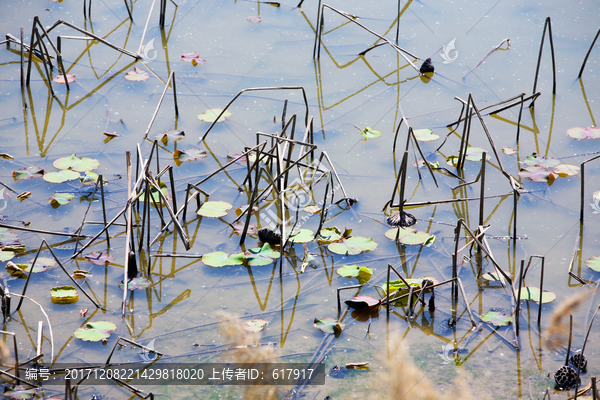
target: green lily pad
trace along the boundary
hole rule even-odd
[[[244,253],[230,254],[232,255],[220,251],[209,253],[202,255],[202,261],[205,265],[213,267],[219,267],[228,266],[239,265],[243,264],[244,257]]]
[[[303,210],[308,213],[312,214],[316,214],[320,212],[321,211],[321,207],[312,204],[310,205],[305,206]]]
[[[377,243],[371,238],[361,237],[357,236],[353,236],[335,243],[330,243],[328,246],[329,251],[338,254],[356,255],[366,251],[368,252],[377,248]]]
[[[359,310],[370,308],[378,307],[381,303],[382,299],[376,299],[370,296],[366,295],[360,295],[362,296],[357,296],[349,300],[345,301],[345,304],[354,309]]]
[[[482,278],[489,281],[493,281],[495,282],[500,281],[500,279],[497,272],[489,272],[482,274]]]
[[[90,253],[85,256],[85,259],[91,262],[96,265],[107,265],[113,262],[115,258],[111,256],[106,253],[95,251]]]
[[[204,150],[196,148],[191,148],[184,150],[176,150],[173,155],[175,161],[178,165],[184,162],[191,161],[201,160],[207,157],[207,152]]]
[[[600,128],[596,127],[590,127],[586,128],[580,127],[575,127],[567,130],[567,135],[573,138],[578,139],[596,139],[600,138]]]
[[[268,322],[262,319],[254,319],[246,321],[243,325],[243,329],[249,332],[257,332],[261,331],[265,328],[268,323]]]
[[[0,250],[0,261],[8,261],[12,259],[14,257],[15,253],[12,251]]]
[[[291,232],[289,239],[290,243],[306,243],[311,242],[314,238],[314,233],[312,230],[308,229],[295,229],[295,230]]]
[[[75,195],[68,193],[56,193],[49,198],[49,202],[53,208],[57,208],[62,205],[68,204],[71,200],[75,199]]]
[[[386,237],[391,240],[396,240],[396,237],[398,237],[398,241],[404,244],[409,245],[429,245],[435,242],[435,236],[409,227],[407,228],[397,227],[389,230],[385,233]]]
[[[149,192],[150,190],[150,203],[153,207],[160,205],[161,197],[158,191],[155,187],[150,187]],[[168,192],[168,188],[165,182],[160,181],[159,184],[160,190],[164,196],[168,201],[171,201],[171,197]],[[144,191],[139,198],[140,201],[146,201],[145,197],[146,193]]]
[[[557,176],[551,171],[541,166],[530,166],[532,167],[527,167],[521,170],[518,175],[524,178],[529,179],[536,182],[546,182],[551,186]]]
[[[539,303],[540,295],[540,289],[536,287],[522,287],[521,292],[520,300],[530,300]],[[544,290],[542,294],[542,303],[548,303],[553,301],[556,299],[556,295],[552,292]]]
[[[390,295],[396,291],[408,291],[408,288],[402,280],[394,280],[389,282]],[[414,286],[415,288],[419,288],[424,278],[420,279],[406,278],[405,280],[410,286]],[[385,281],[381,286],[384,294],[388,293],[387,292],[387,284]]]
[[[509,315],[504,314],[500,312],[488,312],[481,315],[481,320],[498,326],[504,326],[508,325],[513,322],[513,317]]]
[[[377,130],[375,130],[370,127],[367,127],[361,131],[362,134],[365,140],[373,138],[379,137],[381,136],[381,132]]]
[[[225,216],[229,210],[234,206],[226,202],[222,201],[209,201],[204,203],[203,203],[197,212],[198,215],[212,218]]]
[[[13,171],[13,176],[14,180],[22,180],[29,179],[37,177],[40,177],[44,175],[44,170],[38,167],[34,166],[27,166],[29,167],[22,168],[15,171]]]
[[[71,170],[63,170],[59,171],[55,171],[47,173],[43,175],[43,179],[48,182],[53,183],[62,183],[67,181],[74,180],[80,178],[80,174],[78,172]]]
[[[322,241],[328,243],[336,242],[342,239],[343,238],[342,233],[337,227],[328,227],[326,228],[322,228],[319,233],[319,241]]]
[[[79,295],[75,287],[71,286],[61,286],[59,287],[55,287],[51,288],[51,299],[52,303],[57,304],[72,304],[78,301]]]
[[[433,141],[439,139],[439,135],[435,134],[433,134],[433,130],[428,128],[426,129],[419,129],[413,130],[415,137],[418,141]]]
[[[546,168],[551,170],[560,164],[560,161],[554,158],[540,157],[536,153],[532,153],[534,154],[528,156],[522,163],[529,166],[538,166]]]
[[[590,258],[585,262],[588,267],[595,271],[596,271],[600,272],[600,256],[594,256]]]
[[[221,122],[227,120],[225,119],[229,117],[232,115],[230,111],[227,110],[219,117],[219,115],[224,110],[220,109],[211,109],[207,110],[203,113],[199,115],[198,116],[199,119],[205,122]]]
[[[86,171],[84,176],[80,176],[80,182],[84,185],[92,185],[96,183],[99,177],[97,173],[89,171]],[[103,180],[103,184],[105,185],[108,183],[104,178]]]
[[[468,147],[466,150],[466,154],[465,159],[471,161],[481,161],[482,157],[482,153],[486,150],[476,147]],[[486,160],[492,159],[491,158],[491,157],[488,150],[486,156]]]
[[[136,67],[135,66],[133,71],[128,71],[125,76],[125,79],[131,81],[143,81],[149,79],[149,75],[147,72]]]
[[[71,156],[59,158],[52,163],[54,167],[60,170],[64,170],[68,169],[79,172],[83,172],[90,171],[99,167],[99,161],[95,159],[84,157],[83,158],[77,157],[74,153]]]
[[[26,263],[16,264],[11,261],[8,262],[6,266],[7,271],[13,276],[22,279],[27,278],[27,274],[24,272],[30,272],[33,260],[31,260]],[[43,272],[57,265],[55,260],[51,258],[42,257],[38,257],[38,258],[32,272],[35,273]]]
[[[176,142],[184,138],[185,137],[185,133],[186,132],[173,129],[171,129],[164,132],[155,135],[155,139],[160,141],[165,145]]]
[[[572,164],[560,164],[555,167],[554,168],[553,172],[559,176],[561,177],[565,177],[578,175],[580,171],[580,167]]]
[[[459,157],[455,155],[451,155],[446,158],[446,162],[449,166],[456,167],[458,163]]]
[[[127,289],[130,290],[135,290],[144,289],[148,288],[151,284],[151,282],[146,278],[141,277],[137,277],[128,281],[127,285]],[[120,281],[118,285],[120,289],[123,289],[124,287],[123,281]]]
[[[326,333],[334,333],[337,337],[345,328],[345,324],[335,319],[331,318],[322,318],[324,319],[315,318],[313,322],[313,327],[317,328]]]
[[[109,334],[117,329],[116,325],[110,322],[104,321],[99,321],[95,322],[86,323],[85,327],[79,328],[73,333],[75,337],[85,341],[99,341],[104,340],[111,336]]]
[[[262,248],[253,248],[248,250],[244,255],[245,259],[248,261],[248,265],[255,266],[259,266],[268,265],[272,263],[281,256],[281,253],[272,249],[269,243],[265,243]]]
[[[338,268],[336,272],[341,276],[349,278],[358,278],[359,284],[363,284],[368,282],[373,273],[372,269],[363,266],[353,265],[342,265],[342,267]]]
[[[4,391],[4,397],[8,398],[17,399],[29,399],[35,396],[37,392],[37,388],[30,389],[23,386],[16,386],[12,388],[5,386]]]

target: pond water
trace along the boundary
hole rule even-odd
[[[199,218],[193,201],[184,228],[192,244],[188,252],[172,227],[150,250],[137,254],[142,275],[151,279],[149,289],[129,292],[126,319],[121,318],[123,268],[127,241],[124,226],[110,227],[110,266],[95,265],[83,286],[104,309],[97,309],[82,293],[78,302],[69,306],[51,303],[50,287],[72,284],[60,267],[32,276],[25,293],[45,309],[52,324],[53,340],[39,307],[27,299],[2,329],[17,334],[20,361],[36,356],[38,321],[44,321],[43,361],[50,366],[50,342],[54,342],[54,362],[104,363],[119,335],[171,356],[236,345],[219,331],[222,309],[243,319],[262,318],[268,321],[261,342],[276,342],[282,362],[307,362],[318,348],[325,334],[312,327],[314,318],[337,318],[337,288],[359,283],[335,273],[343,265],[361,265],[375,270],[364,288],[341,291],[342,301],[359,294],[380,297],[375,287],[385,282],[388,262],[408,278],[433,277],[441,282],[452,277],[455,226],[460,218],[474,231],[479,221],[479,201],[455,202],[406,208],[419,222],[413,227],[437,238],[430,246],[398,244],[386,238],[386,216],[381,212],[393,192],[407,137],[406,123],[400,128],[396,152],[392,151],[396,128],[404,116],[413,129],[431,128],[440,139],[419,144],[427,160],[451,171],[436,170],[437,187],[426,168],[418,174],[410,147],[405,196],[408,203],[480,197],[480,183],[452,191],[453,186],[476,179],[482,163],[467,160],[463,173],[446,164],[446,157],[459,154],[462,123],[454,134],[447,126],[460,118],[462,105],[454,96],[467,100],[470,93],[479,109],[532,90],[545,18],[551,17],[556,68],[556,92],[553,96],[552,60],[547,35],[536,90],[542,92],[533,108],[523,107],[518,144],[516,140],[519,105],[493,115],[481,112],[499,154],[497,159],[478,119],[473,117],[469,144],[493,154],[486,166],[485,191],[486,198],[484,211],[489,247],[497,263],[513,277],[518,276],[521,261],[533,255],[545,256],[544,289],[556,293],[556,301],[543,305],[540,329],[537,303],[522,301],[518,350],[513,347],[513,327],[500,327],[496,334],[481,324],[473,331],[462,299],[455,307],[456,325],[451,329],[446,321],[453,316],[450,285],[437,289],[435,314],[418,305],[414,319],[405,318],[406,307],[392,307],[388,321],[385,307],[365,319],[344,312],[345,331],[327,348],[326,369],[349,362],[370,362],[370,370],[353,371],[343,379],[327,377],[325,385],[305,388],[308,398],[354,399],[385,391],[379,382],[385,362],[401,346],[440,392],[447,392],[458,371],[468,371],[468,386],[482,398],[541,398],[549,387],[552,398],[567,398],[575,392],[554,391],[553,372],[564,363],[565,349],[553,351],[544,346],[543,332],[553,311],[568,298],[586,289],[567,274],[573,261],[573,272],[593,287],[600,276],[584,263],[600,253],[600,216],[593,210],[593,193],[600,189],[598,161],[585,165],[584,224],[579,223],[581,174],[557,178],[552,185],[519,177],[522,162],[533,152],[577,166],[600,151],[600,140],[577,140],[566,135],[569,128],[595,126],[598,109],[600,49],[593,49],[581,80],[576,77],[598,28],[597,3],[593,0],[568,5],[561,1],[529,2],[401,2],[398,45],[418,57],[417,66],[431,56],[436,71],[432,79],[421,77],[390,45],[376,47],[362,56],[357,55],[381,40],[330,9],[325,10],[320,58],[313,58],[318,1],[282,1],[280,7],[253,1],[186,1],[167,2],[166,27],[159,28],[159,0],[155,5],[146,34],[144,29],[152,1],[133,1],[131,24],[124,3],[117,0],[93,1],[90,19],[85,19],[80,2],[44,0],[3,4],[2,31],[17,38],[23,26],[25,43],[29,43],[34,15],[46,29],[62,19],[136,54],[140,47],[146,59],[138,61],[98,42],[62,38],[62,56],[67,73],[77,76],[70,86],[52,83],[56,97],[51,96],[41,60],[33,58],[30,86],[20,91],[20,48],[13,43],[2,49],[0,89],[0,150],[15,159],[0,159],[0,181],[15,191],[4,190],[3,224],[61,232],[74,232],[84,218],[93,187],[74,181],[56,184],[37,178],[14,181],[12,171],[32,165],[53,172],[55,159],[71,155],[96,158],[105,181],[107,219],[112,219],[128,200],[126,150],[133,154],[134,174],[138,142],[145,159],[153,143],[143,139],[171,71],[175,72],[179,116],[175,120],[172,90],[168,91],[147,137],[175,128],[186,132],[182,141],[159,146],[160,165],[150,167],[155,174],[170,163],[173,167],[177,205],[183,204],[186,187],[227,163],[227,157],[257,144],[256,132],[279,134],[285,101],[287,121],[297,113],[296,139],[303,137],[306,111],[302,91],[295,89],[244,92],[229,108],[232,116],[216,125],[201,142],[210,124],[197,119],[206,109],[223,108],[237,93],[246,88],[291,86],[304,88],[313,120],[316,155],[327,152],[348,195],[359,200],[350,210],[332,206],[325,226],[352,229],[352,234],[374,239],[377,249],[357,255],[334,255],[323,242],[311,241],[306,248],[316,257],[302,274],[303,244],[290,245],[281,265],[208,267],[198,258],[155,257],[159,254],[200,255],[217,251],[236,253],[258,246],[257,234],[250,235],[242,247],[229,224],[236,218],[233,209],[224,218]],[[479,316],[491,310],[511,312],[510,292],[477,277],[478,262],[484,272],[494,271],[492,260],[464,251],[458,255],[459,273],[470,307]],[[327,5],[358,17],[355,21],[395,43],[399,3],[387,1],[330,1]],[[234,209],[248,203],[252,192],[244,182],[246,166],[238,163],[200,186],[211,199],[229,202]],[[18,231],[18,237],[28,250],[11,260],[17,264],[31,261],[44,238],[69,272],[93,267],[82,255],[71,261],[73,241],[56,235]],[[204,386],[147,387],[143,389],[175,398],[240,398],[239,390]],[[72,334],[87,321],[111,321],[118,327],[105,344],[78,340]],[[574,313],[573,350],[580,349],[598,300],[592,296]],[[116,386],[81,387],[79,397],[131,398],[131,392]],[[596,361],[600,328],[595,324],[587,343],[588,369],[583,385],[600,371]],[[528,190],[518,198],[517,239],[513,241],[514,207],[511,187],[498,163]],[[176,165],[172,157],[175,149],[206,149],[206,159]],[[26,281],[3,272],[3,284],[13,293],[22,293]],[[232,352],[189,355],[177,360],[215,362]],[[126,347],[116,352],[115,360],[140,362],[139,349]],[[70,203],[54,209],[47,200],[57,191],[75,195]],[[534,257],[526,281],[528,286],[539,286],[541,263]],[[271,195],[250,223],[269,226],[259,215],[277,208]],[[130,81],[123,77],[135,67],[150,73],[146,81]],[[102,221],[102,205],[93,201],[86,220]],[[64,25],[51,30],[50,37],[83,35]],[[194,65],[181,60],[182,53],[196,52],[207,62]],[[161,231],[155,207],[151,211],[151,239]],[[315,215],[301,222],[301,227],[317,231],[319,216]],[[104,236],[83,252],[108,251]],[[322,201],[326,181],[315,186],[312,203]],[[360,132],[368,126],[383,133],[366,141]],[[83,234],[96,235],[99,225],[86,225]],[[18,201],[17,193],[31,192],[29,199]],[[134,213],[134,223],[140,223],[143,208]],[[416,398],[408,389],[396,397]],[[510,155],[499,150],[507,146],[518,151]],[[109,141],[103,131],[121,135]],[[504,44],[478,65],[505,38]],[[336,189],[335,202],[344,196]],[[84,319],[80,308],[90,308]],[[260,15],[261,23],[247,20]]]

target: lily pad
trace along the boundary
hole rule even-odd
[[[58,169],[61,170],[69,169],[74,171],[81,172],[91,171],[92,170],[98,168],[99,164],[98,160],[86,157],[81,158],[76,156],[77,155],[73,154],[71,156],[59,158],[53,162],[53,166]]]
[[[55,287],[51,288],[51,299],[52,303],[57,304],[72,304],[78,301],[79,295],[75,287],[71,286],[61,286],[59,287]]]
[[[439,139],[439,135],[435,134],[434,134],[432,129],[426,128],[428,129],[419,129],[413,130],[415,137],[418,141],[433,141]]]
[[[362,134],[365,140],[373,138],[379,137],[381,136],[381,132],[377,130],[375,130],[370,127],[367,127],[361,131]]]
[[[560,164],[555,167],[553,172],[559,176],[561,177],[565,177],[578,175],[580,171],[580,167],[572,164]]]
[[[246,222],[242,221],[238,221],[238,222],[234,224],[234,230],[233,230],[236,235],[241,235],[243,232],[244,227]],[[257,233],[257,229],[255,225],[251,224],[248,225],[247,234],[250,235],[255,234]]]
[[[72,194],[68,193],[56,193],[49,198],[49,202],[53,208],[57,208],[62,205],[63,205],[67,204],[76,197]]]
[[[513,322],[513,317],[509,315],[504,314],[500,312],[488,312],[481,315],[481,320],[498,326],[504,326],[508,325]]]
[[[202,204],[200,208],[197,212],[198,215],[212,218],[221,217],[227,215],[228,210],[230,210],[233,206],[227,202],[221,201],[209,201]]]
[[[306,243],[311,242],[314,238],[314,233],[312,230],[308,229],[295,229],[295,230],[291,232],[289,239],[290,243]]]
[[[313,327],[317,328],[326,333],[334,333],[337,337],[345,328],[345,324],[335,319],[331,318],[322,318],[324,319],[315,318],[313,322]]]
[[[102,252],[95,251],[90,253],[85,256],[85,259],[91,262],[96,265],[107,265],[113,262],[114,261],[114,257]]]
[[[178,165],[184,162],[188,161],[192,161],[201,160],[207,157],[207,151],[196,148],[191,148],[184,150],[176,150],[173,155],[175,161]]]
[[[430,235],[426,232],[418,231],[416,229],[408,227],[408,228],[397,227],[389,230],[385,233],[386,237],[391,240],[396,240],[398,237],[398,241],[404,244],[409,245],[429,245],[435,242],[435,235]]]
[[[449,166],[456,167],[456,166],[458,163],[459,157],[455,155],[451,155],[446,158],[446,162]]]
[[[590,127],[586,128],[580,127],[574,127],[567,130],[567,135],[573,138],[578,139],[596,139],[600,138],[600,128],[596,127]]]
[[[600,256],[594,256],[590,258],[585,262],[588,267],[595,271],[596,271],[600,272]]]
[[[468,147],[466,150],[466,154],[465,159],[471,161],[481,161],[482,157],[482,155],[485,150],[477,147]],[[491,158],[491,157],[488,150],[486,156],[486,160],[492,159]]]
[[[14,257],[15,253],[12,251],[10,251],[0,250],[0,261],[8,261],[12,259]]]
[[[85,341],[99,341],[107,339],[111,335],[109,334],[117,329],[116,325],[110,322],[104,321],[99,321],[95,322],[92,322],[85,324],[85,327],[78,328],[74,333],[75,337]]]
[[[372,269],[363,266],[353,265],[342,265],[342,267],[338,268],[336,272],[341,276],[349,278],[358,278],[359,284],[363,284],[368,282],[373,273]]]
[[[133,71],[128,71],[125,76],[126,81],[127,80],[134,81],[143,81],[149,79],[149,75],[147,72],[136,67],[135,66]]]
[[[516,154],[517,152],[516,150],[510,147],[504,147],[506,148],[502,148],[502,150],[505,154],[510,155]]]
[[[352,308],[359,310],[376,307],[380,305],[382,300],[380,299],[376,299],[370,296],[366,295],[360,295],[362,296],[357,296],[349,300],[345,301],[345,304]]]
[[[93,275],[89,271],[77,269],[77,270],[74,271],[72,276],[76,279],[84,279],[88,277]]]
[[[81,175],[79,173],[72,170],[62,170],[60,171],[56,171],[47,173],[43,175],[43,179],[48,182],[53,183],[61,183],[72,180],[78,179]]]
[[[195,60],[196,61],[198,61],[200,59],[200,55],[196,52],[195,51],[193,52],[183,53],[181,56],[181,60],[185,62],[190,62],[190,63]]]
[[[27,268],[26,264],[15,264],[14,262],[10,261],[9,261],[6,265],[5,267],[8,273],[12,276],[19,279],[26,279],[28,275],[23,272]]]
[[[312,204],[310,205],[305,206],[303,210],[308,213],[312,214],[316,214],[320,212],[321,211],[321,207]]]
[[[222,115],[220,115],[223,110],[221,109],[210,109],[208,110],[207,110],[203,113],[199,115],[198,116],[199,119],[205,122],[220,122],[224,121],[233,114],[228,110],[224,111]]]
[[[328,243],[336,242],[342,239],[343,239],[342,232],[336,227],[328,227],[326,228],[322,228],[319,233],[319,241],[322,241]]]
[[[61,75],[58,75],[52,79],[55,82],[61,84],[65,84],[65,78],[63,74],[59,74]],[[71,83],[75,81],[76,80],[76,76],[71,74],[66,74],[68,84],[69,83]]]
[[[28,277],[25,273],[31,271],[35,273],[43,272],[55,266],[56,262],[54,259],[45,257],[38,257],[35,265],[32,271],[31,267],[34,260],[30,260],[29,262],[25,263],[16,264],[11,261],[8,262],[6,266],[7,271],[13,276],[22,279]]]
[[[482,276],[481,277],[486,280],[496,282],[500,281],[500,279],[497,272],[489,272],[482,274]]]
[[[554,158],[540,157],[535,153],[531,154],[522,163],[529,166],[538,166],[543,167],[547,169],[553,169],[560,164],[560,161]]]
[[[530,300],[539,303],[540,295],[540,289],[536,287],[522,287],[521,292],[520,300]],[[548,303],[553,301],[556,299],[556,295],[552,292],[544,290],[542,294],[542,303]]]
[[[44,170],[38,167],[34,166],[27,166],[29,167],[22,168],[15,171],[13,171],[13,176],[14,180],[22,180],[29,179],[37,177],[40,177],[44,175]]]
[[[160,201],[161,197],[158,191],[155,187],[150,187],[150,203],[154,208],[155,204],[158,206]],[[171,197],[168,192],[168,188],[165,182],[159,181],[160,190],[165,197],[168,201],[171,201]],[[145,201],[145,193],[142,193],[140,197],[139,198],[140,201]]]
[[[151,284],[151,282],[146,278],[141,277],[137,277],[132,279],[127,282],[127,289],[130,290],[135,290],[144,289],[148,288]],[[123,281],[120,281],[118,285],[120,289],[123,289],[124,287]]]
[[[261,331],[265,328],[268,323],[268,322],[262,319],[253,319],[245,322],[242,327],[245,330],[249,332],[257,332]]]
[[[248,250],[244,255],[245,259],[248,261],[248,265],[257,266],[268,265],[272,263],[281,256],[281,253],[272,249],[268,243],[265,243],[262,248],[253,248]]]
[[[8,398],[17,399],[29,399],[35,397],[37,392],[36,388],[30,389],[32,388],[26,388],[23,386],[15,386],[14,388],[6,387],[4,389],[4,397]]]
[[[224,252],[218,251],[217,252],[207,253],[202,256],[202,261],[205,265],[213,267],[219,267],[228,266],[239,265],[243,264],[244,257],[244,253],[232,254],[228,254]]]
[[[4,248],[5,247],[11,245],[20,245],[20,241],[17,236],[19,236],[14,232],[10,231],[6,228],[0,227],[0,246]]]
[[[250,22],[256,23],[260,23],[262,20],[260,16],[249,16],[245,18]]]
[[[155,139],[160,141],[165,145],[176,142],[184,138],[185,137],[185,133],[186,132],[173,129],[171,129],[164,132],[155,135]]]
[[[357,236],[353,236],[335,243],[330,243],[328,246],[329,251],[338,254],[356,255],[366,251],[368,252],[377,248],[377,243],[371,238],[361,237]]]
[[[521,170],[518,175],[524,178],[529,179],[536,182],[546,182],[551,186],[557,176],[551,171],[541,166],[530,166],[532,167],[527,167]]]
[[[95,184],[98,180],[99,176],[96,172],[86,171],[84,176],[80,176],[80,182],[84,185],[91,185]],[[103,180],[103,184],[105,185],[108,183],[104,178]]]

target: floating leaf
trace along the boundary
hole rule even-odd
[[[268,322],[262,319],[253,319],[245,322],[242,327],[245,330],[249,332],[257,332],[261,331],[265,328],[268,323]]]
[[[362,295],[354,297],[350,300],[345,301],[345,304],[354,309],[359,310],[376,307],[380,305],[382,300],[380,299],[376,299],[370,296],[366,295]]]
[[[51,299],[52,303],[57,304],[72,304],[78,301],[79,295],[75,287],[71,286],[61,286],[59,287],[55,287],[51,288]]]
[[[43,179],[48,182],[53,183],[61,183],[72,180],[78,179],[81,175],[79,173],[71,170],[62,170],[60,171],[56,171],[47,173],[43,175]]]
[[[12,251],[0,250],[0,261],[8,261],[12,259],[14,257],[15,253]]]
[[[192,59],[191,64],[195,67],[198,65],[203,65],[207,63],[208,62],[204,59]]]
[[[488,312],[481,315],[481,320],[498,326],[503,326],[508,325],[513,322],[513,317],[500,312]]]
[[[11,261],[8,262],[6,266],[7,271],[13,276],[20,278],[25,278],[28,276],[23,272],[30,272],[33,261],[31,260],[26,263],[16,264]],[[38,257],[35,265],[33,268],[32,272],[35,273],[43,272],[55,266],[57,262],[51,258],[42,257]]]
[[[235,211],[236,215],[239,217],[249,206],[250,205],[246,204],[236,208]],[[253,205],[252,212],[258,211],[258,207],[254,206]]]
[[[562,177],[574,176],[580,173],[580,167],[572,164],[560,164],[555,167],[553,172],[559,176]]]
[[[141,277],[137,277],[132,279],[127,282],[127,289],[130,290],[135,290],[144,289],[148,288],[151,284],[151,282],[146,278]],[[120,289],[124,289],[123,281],[120,281],[118,285]]]
[[[85,327],[79,328],[73,333],[75,337],[85,341],[99,341],[107,339],[111,335],[109,334],[117,329],[116,325],[110,322],[104,321],[98,321],[85,324]]]
[[[586,128],[580,127],[574,127],[567,130],[567,135],[573,138],[578,139],[596,139],[600,138],[600,128],[596,127],[590,127]]]
[[[97,173],[89,171],[86,171],[84,176],[80,176],[80,182],[84,185],[91,185],[96,183],[99,177]],[[103,184],[105,185],[108,183],[103,177]]]
[[[0,246],[4,248],[7,246],[12,245],[20,245],[20,242],[18,238],[16,233],[8,230],[7,228],[0,227]]]
[[[596,271],[600,272],[600,256],[594,256],[590,258],[585,262],[588,267],[595,271]]]
[[[343,238],[342,234],[337,227],[328,227],[326,228],[322,228],[319,233],[319,241],[322,241],[328,243],[336,242],[342,239]]]
[[[5,267],[8,273],[12,276],[19,279],[26,279],[28,275],[23,272],[27,266],[25,265],[27,264],[16,264],[11,261],[9,261],[6,265]]]
[[[388,230],[385,234],[386,237],[391,240],[396,240],[398,237],[398,241],[404,244],[409,245],[429,245],[435,242],[435,236],[409,227],[407,228],[398,227]]]
[[[125,79],[132,81],[143,81],[149,79],[149,75],[147,72],[136,67],[135,66],[133,71],[128,71],[125,76]]]
[[[221,122],[232,115],[230,111],[226,110],[227,111],[224,111],[222,115],[220,115],[223,110],[221,109],[210,109],[208,110],[207,110],[203,113],[199,115],[198,116],[199,119],[205,122]],[[218,116],[218,121],[217,119]]]
[[[354,236],[336,243],[330,243],[328,246],[329,251],[334,253],[339,254],[355,255],[360,254],[365,251],[369,251],[373,250],[377,248],[377,244],[372,238],[368,238],[356,236]]]
[[[553,169],[560,164],[560,161],[554,158],[540,157],[536,153],[532,153],[534,154],[528,156],[522,163],[529,166],[538,166],[543,167],[547,169]]]
[[[381,136],[381,132],[377,130],[375,130],[370,127],[367,127],[361,131],[365,141],[366,140],[372,138],[380,137]]]
[[[458,159],[459,160],[458,156],[454,155],[451,155],[446,158],[446,163],[451,166],[455,168],[458,163]]]
[[[524,178],[529,179],[536,182],[546,182],[550,185],[555,181],[556,175],[552,172],[541,166],[533,166],[531,167],[527,167],[520,171],[518,175]]]
[[[59,158],[53,162],[53,166],[58,169],[61,170],[69,169],[74,171],[81,172],[91,171],[92,170],[98,168],[99,164],[98,160],[86,157],[81,158],[76,156],[76,154],[72,154],[71,156]]]
[[[155,203],[158,207],[161,197],[158,191],[154,186],[150,187],[150,202],[152,206],[155,206]],[[168,201],[171,201],[171,197],[168,192],[167,184],[161,181],[159,184],[162,193]],[[140,201],[145,201],[145,193],[142,193],[140,197],[139,198]]]
[[[482,157],[482,153],[486,150],[476,147],[467,147],[465,155],[466,153],[465,159],[471,161],[481,161]],[[486,160],[492,159],[488,151],[486,155]]]
[[[65,78],[63,74],[59,74],[61,75],[58,75],[52,79],[55,82],[61,84],[65,84]],[[67,82],[70,83],[74,82],[76,79],[76,75],[66,74]]]
[[[196,148],[191,148],[184,150],[176,150],[173,155],[175,161],[178,165],[184,162],[189,161],[201,160],[207,157],[207,151]]]
[[[245,18],[250,22],[256,23],[260,23],[262,20],[260,16],[249,16]]]
[[[321,207],[312,204],[310,205],[305,206],[303,210],[311,214],[316,214],[320,212],[321,211]]]
[[[306,243],[310,242],[314,239],[314,235],[315,236],[313,231],[309,229],[294,229],[290,234],[289,238],[289,242],[292,243]]]
[[[488,272],[481,275],[482,278],[489,281],[493,281],[496,282],[501,280],[496,272]]]
[[[234,234],[240,235],[243,233],[244,225],[245,227],[245,222],[243,221],[239,221],[233,226],[234,230]],[[247,234],[250,235],[257,233],[256,225],[250,224],[249,223],[247,231]]]
[[[76,279],[84,279],[88,277],[88,276],[92,276],[90,272],[91,271],[82,270],[78,269],[74,271],[72,276]]]
[[[176,142],[184,138],[185,137],[185,133],[186,132],[173,129],[170,129],[166,131],[155,135],[155,139],[160,141],[165,145]]]
[[[520,300],[530,300],[539,303],[540,295],[540,289],[536,287],[522,287],[521,292]],[[556,295],[552,292],[544,290],[542,294],[542,303],[548,303],[553,301],[556,299]]]
[[[317,328],[326,333],[334,333],[337,338],[341,332],[345,329],[345,324],[335,319],[331,318],[322,318],[324,319],[315,318],[313,322],[313,327]]]
[[[424,280],[432,281],[434,285],[439,283],[437,279],[427,276],[429,277],[424,277],[419,279],[413,278],[407,278],[403,281],[404,280],[394,280],[389,282],[390,294],[397,290],[404,291],[408,292],[408,288],[405,284],[404,281],[410,285],[416,288],[420,288]],[[385,295],[387,291],[387,284],[385,281],[381,286],[382,289]],[[431,289],[426,289],[425,292],[427,292]]]
[[[439,139],[439,135],[435,134],[433,134],[433,130],[428,128],[426,129],[419,129],[413,130],[415,137],[418,141],[433,141]]]
[[[12,388],[5,386],[4,391],[4,397],[16,399],[29,399],[35,397],[37,390],[36,388],[28,389],[23,386],[16,386]]]
[[[107,265],[113,262],[114,261],[114,257],[102,252],[95,251],[90,253],[85,256],[85,259],[91,262],[96,265]]]
[[[207,265],[213,267],[221,267],[226,266],[239,265],[243,264],[244,257],[244,253],[230,254],[232,255],[220,251],[209,253],[202,255],[202,262]]]
[[[502,148],[502,150],[505,154],[510,155],[516,154],[517,152],[516,150],[510,147],[504,147],[506,148]]]
[[[19,201],[23,201],[29,198],[32,194],[32,193],[28,191],[24,191],[26,192],[23,192],[16,196]]]
[[[248,261],[248,265],[255,266],[269,265],[274,262],[274,260],[280,257],[281,253],[272,249],[269,243],[265,243],[262,248],[253,248],[248,250],[244,255],[245,259]]]
[[[181,60],[186,62],[190,62],[190,64],[193,60],[197,60],[196,61],[200,59],[200,55],[196,52],[195,51],[193,52],[183,53],[181,56]]]
[[[40,177],[44,175],[44,170],[38,167],[34,166],[27,166],[29,167],[22,168],[15,171],[13,171],[13,176],[14,180],[22,180],[29,179],[37,177]]]
[[[340,275],[344,277],[351,278],[356,277],[360,284],[367,283],[370,279],[371,275],[373,274],[373,270],[363,266],[353,265],[342,265],[342,267],[338,268],[336,272]]]
[[[198,215],[212,218],[225,216],[229,210],[234,206],[226,202],[222,201],[209,201],[202,204],[200,208],[197,212]]]
[[[76,197],[72,194],[68,193],[55,193],[49,198],[49,202],[53,208],[57,208],[62,205],[68,204],[68,203]]]

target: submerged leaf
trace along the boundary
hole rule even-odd
[[[137,278],[133,278],[127,282],[127,289],[130,290],[146,289],[147,288],[151,285],[151,283],[147,278],[139,277],[135,277]],[[123,281],[120,281],[118,285],[120,289],[123,289],[124,287]]]
[[[244,225],[245,227],[245,222],[243,221],[239,221],[233,225],[233,230],[236,235],[240,235],[243,233]],[[255,225],[251,224],[248,225],[247,233],[248,235],[252,235],[258,232]]]
[[[391,240],[397,240],[402,243],[408,245],[429,245],[435,242],[435,236],[429,234],[425,232],[419,231],[413,228],[403,228],[399,227],[397,228],[393,228],[387,231],[385,234],[386,237]]]
[[[250,22],[259,23],[262,21],[262,20],[260,16],[249,16],[245,18]]]
[[[197,212],[198,215],[212,218],[221,217],[227,215],[228,211],[234,206],[226,202],[222,201],[209,201],[204,203],[203,203]]]
[[[540,157],[536,153],[532,153],[534,154],[528,156],[522,163],[529,166],[538,166],[543,167],[550,170],[553,169],[560,164],[560,161],[554,158]]]
[[[481,320],[498,326],[504,326],[509,324],[513,321],[513,317],[509,315],[504,314],[500,312],[488,312],[481,315]]]
[[[198,116],[199,119],[205,122],[221,122],[227,120],[225,119],[229,117],[233,114],[228,110],[224,111],[221,115],[222,109],[210,109],[208,110],[207,110],[203,113],[199,115]]]
[[[481,161],[482,157],[482,155],[485,150],[477,147],[468,147],[466,150],[466,154],[465,159],[471,161]],[[486,155],[486,160],[492,159],[489,153],[487,150]]]

